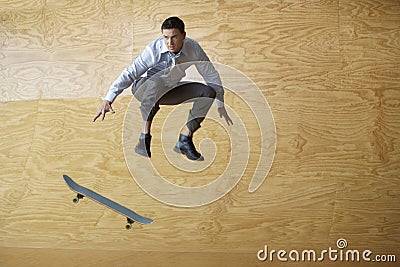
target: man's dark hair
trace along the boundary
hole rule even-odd
[[[167,18],[163,23],[161,27],[161,30],[167,29],[171,29],[176,28],[182,33],[186,32],[185,31],[185,25],[183,21],[180,18],[176,17],[169,17],[171,18]]]

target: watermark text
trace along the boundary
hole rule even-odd
[[[336,243],[336,247],[330,247],[326,249],[318,250],[319,251],[313,249],[297,250],[293,249],[289,251],[281,249],[280,250],[270,249],[266,244],[264,248],[258,251],[257,255],[258,261],[278,261],[285,262],[289,261],[300,262],[321,262],[325,260],[347,262],[396,262],[396,255],[392,254],[375,254],[369,249],[362,250],[352,249],[347,249],[347,241],[343,238],[339,238]]]

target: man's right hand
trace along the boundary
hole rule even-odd
[[[92,121],[95,122],[101,115],[103,121],[107,112],[115,113],[111,106],[111,104],[108,100],[104,100],[100,107],[98,109]]]

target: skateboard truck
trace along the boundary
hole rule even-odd
[[[135,221],[129,218],[127,218],[127,222],[125,226],[126,229],[129,230],[132,228],[132,225]]]
[[[84,195],[83,195],[79,193],[78,193],[76,197],[74,198],[73,199],[73,203],[77,204],[78,203],[80,199],[84,198]]]

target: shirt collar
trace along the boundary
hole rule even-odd
[[[183,42],[183,45],[180,52],[178,53],[181,54],[185,54],[186,50],[186,39],[187,41],[186,37]]]

